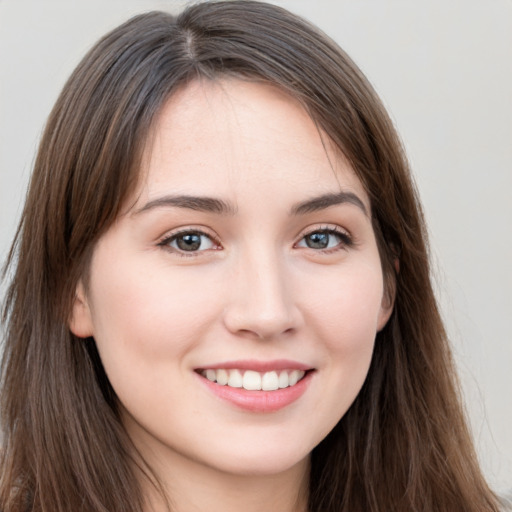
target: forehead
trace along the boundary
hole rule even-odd
[[[164,105],[156,120],[146,148],[139,195],[140,200],[150,200],[164,191],[182,193],[205,193],[225,196],[236,203],[241,199],[235,196],[259,192],[265,187],[278,198],[294,192],[313,195],[342,190],[351,190],[360,196],[369,210],[369,200],[359,180],[343,155],[310,117],[299,101],[272,85],[231,78],[213,81],[205,80],[193,81],[174,93]]]

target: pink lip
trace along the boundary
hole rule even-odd
[[[196,370],[197,376],[205,387],[219,398],[232,404],[238,408],[251,412],[260,413],[269,413],[281,410],[299,399],[306,391],[312,379],[313,371],[308,371],[300,381],[293,386],[273,391],[252,391],[241,388],[233,388],[226,385],[220,385],[207,379]],[[233,361],[205,367],[213,369],[231,369],[252,370],[260,372],[289,369],[311,370],[311,368],[293,361],[280,360],[271,362]]]
[[[211,369],[230,369],[251,370],[261,372],[287,370],[292,370],[294,369],[306,371],[312,369],[312,367],[292,360],[281,359],[279,360],[266,361],[250,360],[238,360],[216,363],[199,368],[196,370]]]

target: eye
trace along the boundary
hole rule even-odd
[[[158,245],[169,248],[177,252],[184,253],[191,253],[204,251],[218,248],[218,244],[207,234],[203,232],[195,230],[186,230],[171,235],[162,240]]]
[[[297,247],[304,247],[319,250],[326,250],[340,248],[350,246],[352,243],[351,237],[347,233],[339,231],[338,230],[329,228],[330,229],[322,229],[313,231],[307,234],[297,243]]]

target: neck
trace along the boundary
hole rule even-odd
[[[210,512],[264,512],[275,510],[282,512],[307,512],[309,465],[309,458],[278,474],[255,475],[251,474],[243,475],[227,473],[201,465],[189,460],[168,460],[148,461],[158,477],[160,485],[167,495],[169,504],[167,505],[160,492],[145,479],[142,486],[149,498],[144,512],[202,512],[206,509]]]

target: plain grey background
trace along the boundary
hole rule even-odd
[[[512,0],[343,0],[288,0],[276,2],[318,24],[354,58],[380,93],[395,122],[406,146],[421,194],[431,234],[437,290],[460,371],[463,390],[479,454],[487,477],[497,490],[512,489],[512,257]],[[0,258],[4,260],[20,213],[37,142],[47,116],[65,80],[86,50],[104,33],[136,13],[153,9],[176,10],[187,1],[121,0],[0,0]]]

